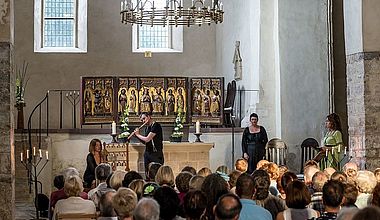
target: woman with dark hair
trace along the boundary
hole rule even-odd
[[[329,114],[326,118],[325,125],[327,129],[327,132],[323,140],[323,149],[327,151],[326,153],[327,157],[327,167],[332,167],[337,170],[340,170],[340,163],[344,155],[345,151],[345,149],[343,145],[342,134],[342,130],[339,116],[335,113],[331,113],[333,114]]]
[[[102,146],[101,141],[98,139],[93,139],[90,141],[89,148],[89,153],[87,156],[86,160],[87,164],[85,172],[83,177],[84,183],[84,187],[87,188],[93,188],[96,186],[95,181],[95,170],[96,166],[102,162],[101,156]]]
[[[217,203],[218,199],[223,195],[229,193],[228,184],[219,174],[214,173],[209,175],[205,178],[205,179],[202,185],[201,190],[203,192],[207,195],[207,205],[205,215],[209,220],[211,220],[215,219],[215,217],[213,213],[213,208]]]
[[[187,220],[194,220],[207,219],[203,215],[205,211],[207,204],[207,197],[203,192],[199,190],[194,190],[196,191],[191,191],[186,194],[184,198],[184,203],[183,207],[185,216]]]
[[[267,134],[265,128],[262,126],[258,125],[258,116],[255,112],[250,115],[250,119],[251,125],[245,128],[242,137],[242,146],[243,158],[248,161],[248,174],[252,173],[256,168],[258,161],[262,160],[265,155],[265,147],[268,140]]]

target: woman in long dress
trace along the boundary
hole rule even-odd
[[[250,119],[251,125],[245,128],[243,132],[242,141],[242,146],[243,158],[248,161],[248,173],[252,173],[256,168],[258,161],[262,160],[265,155],[265,146],[268,141],[267,133],[264,127],[257,124],[258,122],[258,116],[255,112],[250,115]]]
[[[89,148],[89,154],[87,155],[86,162],[87,164],[85,172],[83,178],[85,184],[84,188],[94,188],[95,186],[95,169],[102,161],[101,162],[101,157],[102,145],[100,140],[98,139],[93,139],[90,141]]]
[[[326,152],[327,156],[327,167],[332,167],[337,170],[339,170],[341,166],[340,165],[342,159],[345,153],[345,150],[343,145],[342,134],[342,130],[339,116],[335,113],[331,113],[333,114],[329,114],[326,118],[325,125],[328,131],[327,132],[324,137],[323,142],[323,149],[328,152]]]

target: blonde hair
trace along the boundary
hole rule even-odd
[[[155,181],[158,185],[162,186],[163,185],[167,185],[171,187],[173,187],[175,182],[175,179],[173,171],[171,167],[166,165],[164,165],[159,168],[155,177]]]
[[[279,169],[278,165],[272,162],[270,162],[268,163],[263,165],[261,169],[265,170],[268,173],[271,180],[276,180],[279,176]]]
[[[112,175],[110,179],[110,184],[111,188],[112,188],[116,190],[117,190],[122,186],[122,182],[124,179],[124,177],[127,172],[122,170],[116,170]]]
[[[139,201],[142,197],[143,193],[143,189],[145,182],[144,180],[140,179],[136,179],[134,180],[130,183],[128,187],[133,190],[136,194],[138,198]]]
[[[132,190],[128,188],[122,187],[120,187],[112,199],[112,205],[114,209],[115,209],[119,217],[125,218],[130,217],[131,217],[134,210],[136,206],[138,201],[136,193]]]
[[[236,170],[232,171],[228,176],[229,176],[228,184],[229,182],[230,188],[232,188],[236,186],[236,184],[237,180],[242,173],[242,172],[238,170]]]
[[[197,175],[201,176],[206,177],[211,174],[212,174],[211,168],[210,170],[208,167],[204,167],[202,168],[198,171]]]
[[[360,193],[372,193],[377,183],[377,181],[375,175],[374,176],[373,172],[365,170],[366,171],[359,171],[356,180],[357,186]]]
[[[261,160],[259,161],[258,162],[256,168],[257,169],[261,169],[264,165],[269,163],[269,161],[267,160]]]
[[[248,164],[247,160],[244,159],[244,158],[240,158],[236,160],[235,165],[235,169],[241,172],[246,172],[248,168]]]
[[[64,190],[65,194],[69,197],[78,197],[83,190],[83,185],[82,180],[79,176],[75,175],[67,177],[64,184]]]

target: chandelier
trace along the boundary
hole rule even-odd
[[[209,0],[210,4],[206,6],[206,0],[184,0],[166,0],[166,6],[159,8],[156,7],[155,0],[125,0],[121,2],[121,22],[126,24],[128,23],[141,25],[160,26],[172,25],[177,26],[181,25],[186,26],[208,24],[209,26],[212,22],[217,24],[223,22],[223,4],[218,0]],[[185,7],[185,2],[190,5]]]

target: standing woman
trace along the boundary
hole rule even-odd
[[[95,186],[95,169],[97,165],[101,163],[101,157],[102,145],[100,140],[98,139],[93,139],[90,141],[89,148],[89,153],[87,156],[86,160],[87,164],[85,172],[83,178],[85,184],[84,188],[94,188]]]
[[[245,128],[242,138],[242,146],[243,158],[248,161],[248,174],[252,173],[256,168],[258,161],[262,160],[265,155],[265,147],[268,140],[266,131],[264,127],[257,124],[258,120],[258,116],[255,112],[250,115],[250,119],[251,125]]]
[[[344,155],[344,151],[345,151],[343,144],[342,135],[342,130],[339,116],[335,113],[331,113],[333,114],[329,114],[326,118],[325,125],[327,129],[327,133],[326,133],[324,138],[323,141],[324,150],[327,150],[326,154],[328,155],[327,160],[327,167],[332,167],[337,170],[340,170],[340,163]]]

